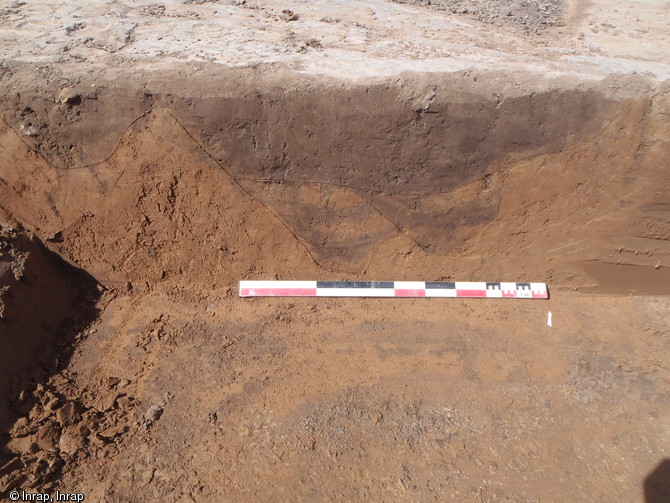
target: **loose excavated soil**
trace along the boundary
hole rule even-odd
[[[361,3],[341,7],[341,18],[331,18],[328,3],[295,4],[247,3],[198,2],[116,6],[123,11],[100,36],[114,39],[117,28],[137,19],[125,43],[97,58],[98,42],[76,38],[101,20],[101,7],[92,2],[79,26],[66,4],[48,4],[64,23],[43,48],[10,46],[0,72],[0,498],[12,490],[82,492],[90,502],[161,501],[670,501],[670,198],[670,84],[659,74],[613,74],[615,56],[580,79],[577,66],[528,49],[531,35],[548,44],[568,43],[555,30],[563,26],[570,36],[601,14],[586,13],[573,3],[561,19],[561,4],[528,2],[507,17],[501,2],[453,2],[373,2],[368,26],[356,26]],[[415,23],[454,23],[489,46],[494,35],[516,40],[517,58],[539,58],[553,68],[546,74],[476,64],[426,73],[410,72],[403,52],[371,78],[334,74],[359,46],[322,47],[328,71],[318,72],[317,42],[307,45],[304,61],[281,59],[238,68],[231,62],[162,60],[148,41],[170,20],[179,29],[221,8],[239,23],[248,9],[259,54],[276,42],[277,22],[303,34],[314,22],[367,32],[371,44],[383,44],[383,18],[391,27],[400,13],[412,13]],[[547,281],[550,300],[238,298],[236,288],[240,279],[514,280]],[[18,3],[2,10],[0,20],[24,37],[18,17],[35,20],[35,34],[51,30],[35,6]],[[667,61],[650,57],[634,64],[662,67]],[[198,26],[225,26],[231,20],[214,18]],[[462,52],[492,55],[474,43]],[[190,51],[186,37],[177,51]],[[364,57],[385,59],[371,49]]]

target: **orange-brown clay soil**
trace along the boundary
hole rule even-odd
[[[614,74],[597,78],[480,68],[430,73],[405,72],[364,80],[298,71],[285,63],[238,68],[212,63],[182,61],[174,65],[93,66],[26,62],[20,53],[2,63],[0,78],[0,499],[13,490],[82,492],[94,502],[187,501],[450,501],[477,502],[634,501],[660,503],[670,496],[670,174],[670,86],[657,76]],[[240,279],[309,279],[547,281],[550,300],[238,298],[236,288]]]

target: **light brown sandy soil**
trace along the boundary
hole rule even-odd
[[[383,2],[248,2],[89,3],[82,8],[61,2],[6,3],[0,12],[0,224],[0,391],[0,499],[12,490],[84,492],[88,501],[641,501],[668,502],[670,474],[670,174],[670,72],[668,2],[570,2],[559,17],[559,5],[530,3],[502,19],[500,1],[468,1],[468,13],[452,13],[450,0],[425,6]],[[402,299],[239,299],[236,290],[239,279],[547,280],[552,295],[549,301]]]

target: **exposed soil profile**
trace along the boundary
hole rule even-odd
[[[653,89],[640,78],[612,79],[601,84],[552,90],[559,82],[536,83],[532,91],[503,90],[498,83],[501,76],[484,72],[432,77],[430,85],[412,77],[374,85],[345,87],[309,78],[297,79],[295,86],[279,88],[270,73],[265,79],[256,72],[235,71],[230,76],[213,74],[190,79],[201,98],[179,93],[166,75],[153,75],[158,88],[136,95],[114,83],[92,85],[85,81],[67,92],[79,98],[76,104],[52,94],[23,94],[13,97],[1,135],[16,167],[3,175],[3,186],[13,214],[44,236],[62,236],[53,248],[109,286],[134,282],[157,283],[178,275],[234,288],[239,271],[210,274],[233,262],[265,267],[255,274],[294,274],[291,255],[324,275],[378,275],[392,269],[401,280],[421,276],[536,277],[550,279],[556,287],[595,287],[594,279],[580,267],[583,260],[643,266],[660,277],[668,256],[668,180],[662,160],[667,153],[667,87]],[[40,134],[19,136],[20,130],[42,124]],[[26,171],[36,174],[28,192],[22,189]],[[112,110],[119,112],[112,121],[100,120]],[[241,222],[254,231],[240,233]]]
[[[64,24],[43,43],[45,62],[56,44],[67,43],[58,63],[30,61],[30,48],[10,48],[0,74],[0,498],[13,490],[84,493],[87,501],[639,501],[659,503],[666,498],[670,432],[670,174],[670,84],[658,76],[607,71],[597,78],[557,70],[559,60],[541,53],[551,72],[489,68],[473,63],[452,71],[386,71],[370,77],[332,76],[344,49],[310,44],[301,67],[282,61],[236,67],[209,60],[133,59],[162,21],[202,35],[206,15],[248,16],[261,53],[281,36],[290,47],[317,22],[342,43],[366,33],[372,45],[405,12],[417,31],[449,22],[476,39],[476,31],[463,25],[483,21],[481,54],[491,57],[489,29],[525,48],[531,35],[549,44],[567,19],[559,2],[525,2],[508,17],[501,2],[353,2],[335,19],[323,4],[278,6],[250,1],[232,5],[215,2],[116,5],[109,12],[110,28],[88,41],[100,15],[92,6],[87,17],[71,17],[53,4]],[[236,285],[241,280],[539,281],[549,284],[550,300],[238,298]],[[0,11],[0,24],[20,31],[18,18],[37,19],[34,6],[20,4]],[[115,46],[116,28],[130,19],[137,25]],[[329,72],[300,71],[332,57],[335,62]]]

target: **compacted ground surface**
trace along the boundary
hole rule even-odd
[[[670,501],[670,54],[670,3],[663,1],[312,1],[89,2],[81,6],[55,1],[0,3],[0,497],[9,500],[12,491],[83,494],[87,501],[462,501],[467,502]],[[550,300],[238,298],[236,285],[243,279],[490,281],[547,281]]]

